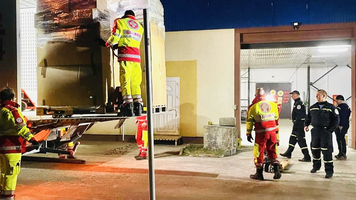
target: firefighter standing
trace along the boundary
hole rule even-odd
[[[308,125],[309,127],[310,123],[313,127],[311,131],[311,146],[313,158],[313,167],[310,173],[316,173],[321,167],[321,151],[323,154],[324,164],[326,173],[325,178],[332,178],[334,171],[332,156],[333,149],[332,138],[332,132],[334,132],[338,125],[338,111],[333,104],[326,102],[327,94],[325,90],[318,90],[316,96],[318,102],[311,106],[309,111],[308,116],[305,122],[305,131],[309,131]]]
[[[26,141],[32,142],[33,145],[38,145],[38,143],[30,132],[25,123],[24,118],[20,110],[19,106],[14,100],[15,93],[12,88],[7,87],[0,90],[0,98],[1,102],[0,111],[0,155],[1,175],[0,179],[1,189],[1,199],[14,199],[14,194],[17,182],[17,178],[20,172],[21,156],[22,151],[25,150],[26,145]]]
[[[279,162],[277,159],[276,149],[277,147],[277,140],[276,136],[277,126],[278,116],[279,118],[277,104],[273,102],[265,100],[263,88],[258,88],[256,91],[256,99],[260,99],[251,105],[250,104],[248,111],[246,125],[247,133],[246,133],[248,142],[252,142],[252,137],[251,133],[254,125],[255,127],[255,133],[254,156],[254,161],[256,168],[256,173],[249,176],[253,179],[263,180],[263,163],[264,161],[263,156],[265,148],[267,149],[267,154],[274,169],[274,179],[280,179],[281,175],[279,167]]]
[[[351,112],[350,107],[343,101],[345,100],[343,96],[339,94],[336,98],[336,103],[338,104],[337,108],[339,112],[339,118],[340,116],[339,124],[335,131],[338,147],[339,153],[334,157],[339,160],[343,160],[347,159],[346,152],[347,147],[346,146],[345,135],[346,135],[349,128],[349,119]]]
[[[294,104],[292,114],[293,127],[292,132],[289,139],[289,146],[286,152],[285,153],[281,153],[280,155],[288,158],[291,158],[292,154],[293,151],[297,142],[298,142],[300,148],[304,156],[301,160],[300,158],[299,161],[304,162],[310,162],[311,160],[305,138],[304,125],[305,120],[306,116],[306,110],[304,105],[300,98],[300,94],[299,91],[295,90],[291,93],[293,101],[294,99]]]
[[[142,112],[142,105],[141,90],[140,86],[142,81],[141,58],[140,53],[140,45],[142,37],[143,32],[143,28],[139,22],[135,18],[135,13],[131,10],[127,10],[122,18],[119,18],[114,21],[114,23],[111,34],[106,43],[107,48],[118,44],[118,60],[120,67],[120,82],[122,89],[123,103],[120,107],[120,116],[133,116],[133,114],[140,116]]]

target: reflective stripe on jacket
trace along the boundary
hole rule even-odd
[[[277,130],[277,122],[279,118],[278,109],[277,103],[276,103],[269,101],[263,100],[258,102],[257,102],[250,106],[248,112],[246,124],[247,134],[250,134],[252,131],[254,125],[255,127],[255,133]]]
[[[140,51],[140,45],[143,33],[143,28],[139,22],[133,17],[124,17],[126,18],[116,19],[114,23],[111,35],[107,41],[111,45],[118,44],[118,61],[124,61],[141,62]]]
[[[25,141],[30,141],[33,137],[26,125],[25,120],[22,114],[19,109],[19,105],[15,103],[10,101],[6,101],[5,104],[1,105],[0,110],[0,153],[21,153],[23,148],[25,145]]]
[[[311,106],[307,117],[304,124],[305,126],[309,126],[311,124],[314,128],[321,129],[325,129],[330,132],[334,132],[338,125],[338,119],[339,121],[338,112],[334,105],[330,103],[325,101],[326,102],[318,102]]]

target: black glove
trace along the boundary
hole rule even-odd
[[[33,139],[30,141],[35,148],[39,148],[40,146],[40,144],[37,140]]]
[[[247,139],[251,144],[253,139],[252,134],[248,134],[247,137]]]
[[[112,46],[113,51],[114,50],[118,49],[118,44],[116,44]]]

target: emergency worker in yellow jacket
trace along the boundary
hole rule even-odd
[[[120,107],[120,116],[133,116],[134,113],[137,116],[141,115],[142,109],[142,105],[141,90],[140,86],[142,81],[141,58],[140,53],[140,44],[142,39],[143,33],[143,28],[139,22],[135,18],[135,13],[131,10],[127,10],[122,18],[119,18],[114,21],[114,23],[111,34],[106,43],[106,47],[111,47],[118,44],[118,60],[120,67],[120,82],[122,89],[123,103]]]
[[[278,107],[277,103],[268,100],[264,97],[264,93],[262,87],[261,89],[257,89],[256,96],[259,101],[253,102],[253,104],[249,106],[246,124],[246,133],[248,141],[252,142],[252,137],[251,133],[254,127],[255,132],[254,157],[254,161],[256,168],[256,173],[249,176],[253,179],[263,180],[263,173],[264,151],[266,147],[268,157],[273,166],[274,172],[274,179],[280,179],[281,175],[279,167],[279,162],[277,159],[276,149],[277,147],[277,138],[276,134],[279,116]]]
[[[25,120],[21,112],[18,104],[14,102],[14,98],[15,94],[13,89],[6,87],[0,91],[0,160],[1,169],[0,186],[1,192],[0,199],[14,199],[14,194],[17,182],[17,178],[20,172],[21,157],[21,153],[25,151],[26,141],[32,142],[33,145],[38,145],[38,143],[30,132],[26,125]]]

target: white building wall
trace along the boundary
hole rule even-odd
[[[196,136],[203,136],[204,129],[203,126],[207,124],[209,120],[216,124],[218,123],[220,117],[234,117],[234,30],[231,29],[227,30],[192,31],[176,32],[166,32],[166,61],[180,61],[197,60],[197,83],[198,87],[197,92],[197,132]],[[184,91],[181,91],[181,95],[184,95]]]

